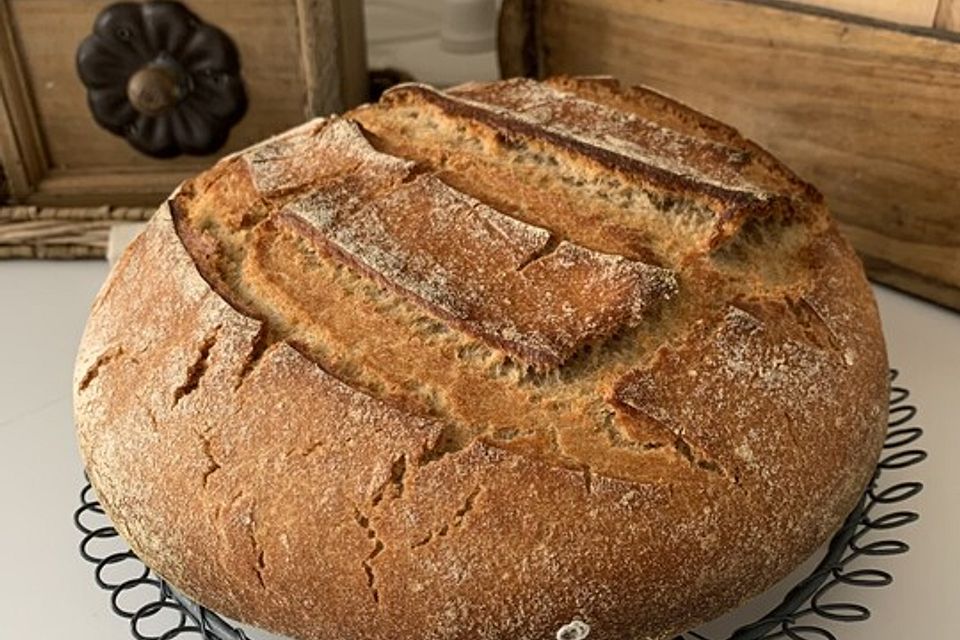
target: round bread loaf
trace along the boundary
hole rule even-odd
[[[376,104],[310,123],[228,158],[180,187],[120,260],[94,304],[75,368],[75,411],[82,455],[103,507],[139,557],[178,588],[221,613],[297,639],[660,640],[718,615],[779,580],[827,539],[855,504],[878,459],[886,420],[887,364],[877,311],[860,264],[814,189],[734,130],[654,92],[598,77],[468,84],[443,92],[421,85],[396,86]]]

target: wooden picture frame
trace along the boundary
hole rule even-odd
[[[318,115],[341,111],[367,99],[367,81],[362,3],[351,0],[236,0],[226,3],[215,0],[184,0],[189,9],[229,33],[240,51],[242,76],[250,99],[247,114],[232,131],[225,146],[214,155],[163,160],[142,157],[121,139],[97,127],[87,110],[84,90],[74,69],[74,55],[81,38],[92,29],[94,16],[112,0],[0,0],[0,163],[5,173],[10,202],[50,207],[155,206],[182,180],[200,171],[220,157]],[[48,25],[56,16],[59,34],[51,38]]]

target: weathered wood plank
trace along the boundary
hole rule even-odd
[[[939,0],[938,6],[935,17],[934,26],[939,29],[942,29],[954,32],[960,32],[960,0]]]
[[[91,31],[96,14],[108,4],[101,0],[0,0],[0,155],[15,201],[42,204],[152,204],[171,191],[180,177],[199,172],[221,155],[250,145],[317,114],[340,110],[361,101],[367,89],[361,5],[350,0],[237,0],[227,3],[216,0],[192,0],[189,5],[201,18],[224,29],[234,41],[241,55],[241,72],[248,98],[247,114],[231,131],[226,144],[216,155],[159,160],[145,156],[128,145],[126,141],[98,127],[88,110],[85,89],[77,76],[74,57],[79,44]]]
[[[180,158],[171,161],[149,158],[129,146],[126,141],[102,129],[95,123],[86,105],[86,90],[77,76],[74,59],[76,48],[91,31],[95,16],[106,4],[99,0],[9,0],[11,4],[13,23],[31,85],[33,99],[40,117],[52,168],[83,169],[113,165],[159,170],[172,163],[195,171],[209,164],[210,158]],[[300,122],[306,117],[307,99],[304,75],[300,63],[296,10],[292,0],[270,3],[254,0],[235,0],[229,3],[195,0],[188,5],[204,20],[225,29],[238,47],[241,58],[241,72],[248,95],[249,107],[244,119],[233,128],[223,152],[243,147]],[[58,36],[52,39],[48,34],[52,19],[57,22]]]
[[[0,0],[0,163],[4,168],[11,194],[16,197],[25,197],[33,191],[34,184],[43,174],[48,164],[35,109],[29,98],[29,81],[17,48],[17,40],[12,21],[8,0]]]
[[[938,0],[797,0],[798,4],[810,5],[888,21],[902,24],[927,27],[932,26],[935,13],[937,9]]]
[[[877,23],[788,9],[781,3],[716,0],[539,0],[538,40],[545,74],[612,74],[627,82],[648,84],[732,124],[768,148],[821,189],[877,278],[960,309],[960,92],[960,43],[955,35],[930,29],[883,27]],[[520,50],[506,42],[504,51]]]

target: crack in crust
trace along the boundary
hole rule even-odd
[[[222,467],[221,463],[217,460],[213,453],[212,442],[210,436],[202,430],[194,428],[194,432],[201,441],[201,449],[208,462],[208,466],[204,471],[202,477],[202,484],[204,489],[208,488],[208,483],[211,475],[220,470]]]
[[[392,500],[398,500],[403,497],[404,489],[404,483],[407,467],[407,453],[401,453],[394,458],[389,471],[388,477],[374,491],[370,500],[371,511],[365,513],[354,503],[353,508],[353,514],[354,520],[358,526],[364,529],[368,538],[374,542],[373,547],[361,562],[370,594],[373,601],[377,606],[380,602],[380,594],[377,585],[377,577],[372,563],[385,549],[385,544],[372,524],[371,515],[381,504],[386,497]]]
[[[138,401],[140,405],[145,407],[149,422],[150,422],[151,428],[154,433],[159,433],[159,426],[155,410],[146,402],[143,399],[138,397]]]
[[[305,447],[288,450],[286,453],[287,457],[297,455],[303,458],[307,458],[320,452],[322,452],[326,443],[324,439],[319,439],[310,443]]]
[[[611,405],[611,408],[601,408],[600,410],[604,432],[612,448],[629,449],[638,449],[644,451],[648,451],[662,448],[666,443],[653,439],[649,439],[642,441],[634,438],[617,426],[615,418],[616,414]]]
[[[234,392],[239,391],[249,375],[254,371],[259,364],[267,349],[277,341],[271,334],[269,327],[266,323],[262,323],[251,344],[251,349],[243,363],[234,386]]]
[[[807,298],[801,295],[797,298],[787,296],[785,300],[788,307],[798,323],[802,326],[807,337],[813,344],[823,348],[828,348],[839,353],[843,350],[842,342],[821,314]]]
[[[372,507],[377,507],[384,498],[388,487],[392,489],[392,493],[391,498],[398,499],[403,496],[404,486],[404,479],[407,467],[406,463],[407,459],[405,453],[398,456],[394,461],[391,466],[389,478],[378,488],[373,497],[371,503]]]
[[[554,233],[550,233],[546,241],[540,248],[532,252],[517,265],[516,271],[521,272],[536,261],[546,258],[555,253],[563,240]]]
[[[629,374],[618,382],[613,394],[608,401],[612,405],[646,425],[653,433],[662,435],[668,446],[694,469],[699,469],[722,477],[738,484],[734,475],[730,473],[702,448],[694,446],[684,435],[685,428],[682,426],[675,430],[669,428],[630,401],[631,389],[636,382]],[[628,446],[639,446],[646,451],[659,449],[665,445],[663,440],[648,441],[642,444],[633,439],[627,439],[634,444]],[[610,429],[610,432],[617,433],[611,439],[624,440],[623,435]]]
[[[380,605],[380,597],[379,592],[376,586],[376,575],[371,563],[376,557],[382,553],[385,547],[374,528],[371,526],[369,517],[362,512],[355,504],[354,506],[354,518],[357,525],[364,529],[368,538],[372,540],[374,544],[371,550],[361,563],[366,579],[367,586],[374,604]]]
[[[256,502],[252,500],[246,519],[246,531],[251,548],[254,560],[252,568],[257,580],[259,587],[264,590],[268,589],[265,579],[266,562],[264,550],[259,540],[257,533]]]
[[[124,350],[122,346],[118,345],[110,348],[97,357],[93,364],[89,368],[81,379],[78,385],[78,390],[81,392],[85,391],[98,376],[102,368],[124,355]]]
[[[410,545],[411,550],[422,547],[439,538],[446,537],[453,531],[461,527],[467,514],[473,509],[476,502],[482,491],[482,487],[478,485],[466,496],[462,504],[454,513],[450,520],[442,525],[435,531],[430,531],[424,536]]]
[[[198,355],[195,361],[189,366],[183,383],[174,390],[172,407],[176,407],[182,399],[188,396],[196,390],[199,385],[202,378],[207,370],[210,353],[216,342],[221,325],[217,325],[204,339],[198,350]]]

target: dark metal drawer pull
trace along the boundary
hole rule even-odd
[[[108,6],[97,16],[92,33],[79,46],[76,56],[78,75],[87,89],[88,105],[95,120],[100,126],[126,139],[133,147],[152,157],[167,158],[182,154],[203,155],[212,153],[223,147],[230,129],[244,116],[247,100],[240,74],[239,54],[232,41],[221,29],[203,22],[180,2],[156,0],[144,3],[121,2]]]

